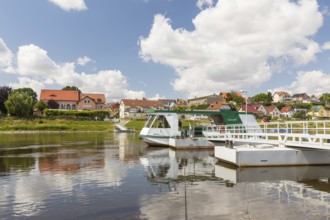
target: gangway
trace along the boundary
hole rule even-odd
[[[298,121],[276,122],[272,122],[253,124],[252,125],[244,124],[218,125],[204,126],[203,133],[209,141],[219,141],[236,143],[269,144],[276,145],[280,147],[291,147],[306,148],[326,150],[330,150],[330,120],[326,120],[322,121]]]
[[[123,125],[119,124],[115,124],[116,131],[121,132],[135,132],[135,130],[133,129],[128,128]]]

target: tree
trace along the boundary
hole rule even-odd
[[[34,108],[36,108],[41,112],[43,112],[47,107],[47,103],[43,101],[39,101],[35,103]]]
[[[33,101],[31,97],[27,94],[15,93],[11,93],[13,94],[9,95],[8,99],[5,103],[6,108],[9,114],[12,115],[22,117],[27,117],[33,114]]]
[[[4,86],[0,87],[0,112],[5,113],[3,114],[7,114],[7,110],[5,106],[5,102],[7,101],[9,96],[12,92],[12,88],[7,86]]]
[[[251,98],[253,103],[261,103],[266,105],[270,105],[272,101],[272,96],[270,92],[266,93],[260,93],[256,95]]]
[[[16,89],[12,92],[15,93],[26,94],[30,96],[32,99],[34,105],[37,101],[37,95],[35,91],[33,89],[29,88],[20,88]]]
[[[55,100],[48,100],[47,104],[47,108],[52,109],[58,109],[59,107],[58,101],[57,103]]]
[[[330,93],[325,93],[321,95],[320,100],[320,101],[326,103],[324,104],[329,105],[330,103]]]
[[[237,105],[241,105],[241,104],[245,103],[245,99],[238,93],[234,91],[231,91],[231,92],[227,94],[227,96],[226,101],[228,102],[232,101],[237,103]]]
[[[61,89],[63,90],[68,90],[79,91],[80,94],[81,92],[81,91],[78,87],[74,86],[66,86]]]

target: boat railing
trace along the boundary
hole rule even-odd
[[[324,120],[322,121],[295,121],[277,122],[255,123],[250,125],[248,124],[213,125],[207,126],[204,127],[203,132],[208,134],[212,134],[214,136],[217,132],[219,135],[219,139],[227,140],[242,141],[254,142],[263,143],[271,143],[283,145],[323,145],[321,146],[329,145],[330,148],[330,120]]]

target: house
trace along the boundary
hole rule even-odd
[[[205,110],[231,110],[231,107],[224,101],[220,101],[213,103],[209,105],[209,107]]]
[[[78,102],[78,109],[95,110],[106,110],[106,102],[105,95],[103,94],[89,94],[81,93],[80,95],[80,99]]]
[[[305,93],[301,93],[299,94],[295,94],[291,97],[293,102],[308,103],[310,99],[310,97]]]
[[[173,100],[164,99],[156,100],[150,100],[144,99],[140,100],[136,99],[122,99],[120,103],[119,110],[119,114],[120,118],[139,119],[145,119],[147,111],[151,109],[160,109],[165,110],[163,109],[168,109]]]
[[[79,91],[67,90],[50,90],[42,89],[40,95],[40,101],[43,101],[47,103],[48,101],[52,100],[56,101],[59,105],[59,109],[68,109],[77,110],[77,104],[80,99]]]
[[[275,92],[273,95],[273,102],[277,103],[278,102],[280,103],[287,102],[290,97],[291,99],[291,95],[287,92],[282,91],[280,92]]]
[[[187,100],[188,106],[197,105],[208,105],[210,104],[218,101],[222,101],[223,99],[223,98],[215,94],[212,95],[200,97],[196,98],[198,97],[192,98],[194,99],[189,99]]]
[[[250,113],[254,114],[255,116],[261,118],[259,117],[264,117],[267,113],[267,111],[265,107],[261,104],[248,104],[247,107],[247,112]],[[246,112],[246,105],[244,104],[242,104],[239,110],[239,112]]]
[[[292,118],[293,113],[295,112],[291,106],[286,106],[281,109],[281,113],[282,117],[287,118]]]
[[[59,105],[59,109],[74,110],[81,110],[85,109],[92,110],[105,110],[106,103],[106,99],[104,94],[94,94],[80,93],[79,91],[71,90],[50,90],[42,89],[40,93],[40,100],[46,102],[52,100],[56,101]]]
[[[330,117],[330,108],[324,107],[326,106],[320,106],[317,112],[316,113],[317,118],[322,119],[329,119]]]
[[[265,106],[264,109],[265,107],[267,114],[266,112],[266,116],[270,116],[272,118],[276,117],[280,118],[281,114],[280,110],[275,106],[273,105],[271,106]]]

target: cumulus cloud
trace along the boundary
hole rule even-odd
[[[62,9],[66,11],[71,11],[75,10],[78,11],[87,10],[87,7],[84,0],[50,0],[48,1],[54,4]]]
[[[79,57],[76,62],[77,65],[84,66],[88,63],[92,61],[89,57],[85,56],[83,57]]]
[[[126,78],[122,72],[118,70],[104,70],[94,73],[76,72],[76,62],[58,63],[52,60],[48,55],[47,51],[34,44],[20,46],[18,49],[16,73],[18,76],[18,82],[13,82],[8,85],[14,88],[29,87],[33,89],[38,93],[39,93],[41,89],[46,88],[52,85],[52,87],[59,87],[61,88],[68,85],[74,85],[81,89],[83,92],[90,93],[104,93],[109,101],[111,99],[119,100],[122,98],[140,98],[145,97],[145,91],[133,91],[128,89],[129,85]],[[7,57],[2,54],[7,54],[9,49],[6,47],[0,46],[2,48],[7,48],[6,50],[1,49],[1,51],[7,51],[7,53],[0,52],[0,56]],[[90,58],[86,57],[82,57],[82,62],[86,62]],[[7,63],[13,58],[10,55]],[[3,41],[0,41],[0,45],[5,45]],[[0,60],[4,63],[5,58]]]
[[[203,9],[204,5],[205,6],[209,7],[213,5],[213,0],[198,0],[196,4],[197,7],[201,9]]]
[[[156,15],[148,37],[140,37],[139,43],[140,47],[140,57],[146,62],[150,61],[171,66],[176,70],[178,77],[171,82],[174,89],[184,93],[189,97],[204,95],[224,90],[238,89],[258,86],[270,79],[273,72],[273,66],[282,62],[284,66],[292,62],[297,66],[316,60],[316,54],[321,50],[319,45],[310,38],[322,27],[323,19],[322,14],[318,9],[317,0],[301,0],[297,2],[286,0],[275,1],[271,0],[248,0],[223,0],[217,2],[215,6],[204,9],[192,20],[195,28],[192,32],[184,29],[173,29],[170,20],[162,15]],[[201,6],[211,1],[200,1]]]
[[[313,71],[303,72],[303,71],[298,73],[295,81],[290,84],[289,88],[290,90],[295,92],[296,93],[302,93],[306,92],[308,94],[313,95],[311,94],[318,95],[322,94],[328,92],[329,92],[330,78],[330,74],[325,73],[319,70],[315,70]]]
[[[0,38],[0,72],[2,71],[8,73],[13,73],[14,71],[13,66],[12,68],[13,55],[12,53],[7,46],[3,40],[3,39]]]
[[[322,48],[325,50],[330,50],[330,41],[329,41],[325,43],[324,43]]]

